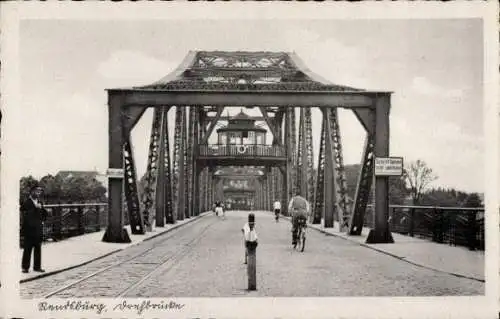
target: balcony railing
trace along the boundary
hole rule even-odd
[[[445,243],[455,246],[464,246],[473,249],[484,250],[485,244],[484,208],[441,207],[427,206],[412,206],[390,205],[390,213],[389,222],[391,231],[397,233],[419,238],[428,239],[440,243]],[[373,206],[369,205],[366,212],[364,225],[367,227],[373,227]]]
[[[44,206],[47,212],[47,218],[44,224],[43,228],[44,242],[50,239],[55,240],[59,240],[71,237],[82,235],[86,233],[96,232],[107,226],[108,211],[106,203],[93,203],[91,204],[64,204],[46,205]],[[23,237],[21,233],[20,242],[22,248]],[[21,225],[22,223],[22,214],[21,216]]]
[[[205,157],[271,157],[285,157],[286,155],[284,146],[274,145],[236,145],[214,144],[209,145],[199,145],[199,155]]]

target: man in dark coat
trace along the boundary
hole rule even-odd
[[[41,246],[43,239],[43,223],[47,217],[47,213],[40,201],[40,197],[43,189],[37,185],[31,187],[29,197],[21,203],[22,222],[21,229],[23,237],[23,244],[24,248],[22,260],[22,269],[23,273],[27,273],[29,270],[31,262],[31,253],[34,249],[34,259],[33,270],[39,272],[45,272],[41,267]]]

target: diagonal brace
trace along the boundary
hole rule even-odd
[[[273,120],[269,118],[267,111],[264,106],[259,107],[259,108],[264,117],[266,123],[269,127],[272,133],[273,137],[273,141],[278,141],[277,145],[281,145],[279,138],[278,132],[276,128],[275,124]]]
[[[215,117],[211,120],[210,125],[200,144],[207,144],[209,136],[211,135],[218,121],[220,120],[224,107],[217,107],[217,113]]]

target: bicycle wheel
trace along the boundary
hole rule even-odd
[[[306,239],[305,232],[303,229],[301,232],[300,244],[301,246],[301,252],[303,252],[305,248],[305,243]]]
[[[300,229],[297,238],[297,250],[300,250],[298,251],[303,252],[305,247],[305,231],[302,226]]]

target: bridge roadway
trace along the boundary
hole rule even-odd
[[[285,297],[292,296],[428,296],[451,295],[484,295],[484,283],[416,266],[404,261],[340,238],[328,236],[309,227],[305,252],[294,251],[291,246],[290,221],[282,219],[276,224],[270,212],[256,212],[256,228],[259,238],[259,245],[257,249],[257,291],[247,292],[247,280],[241,229],[249,212],[228,211],[224,220],[211,214],[157,237],[126,248],[119,252],[77,268],[21,284],[21,294],[23,298],[55,297],[59,298],[72,297],[210,297],[253,296]]]

